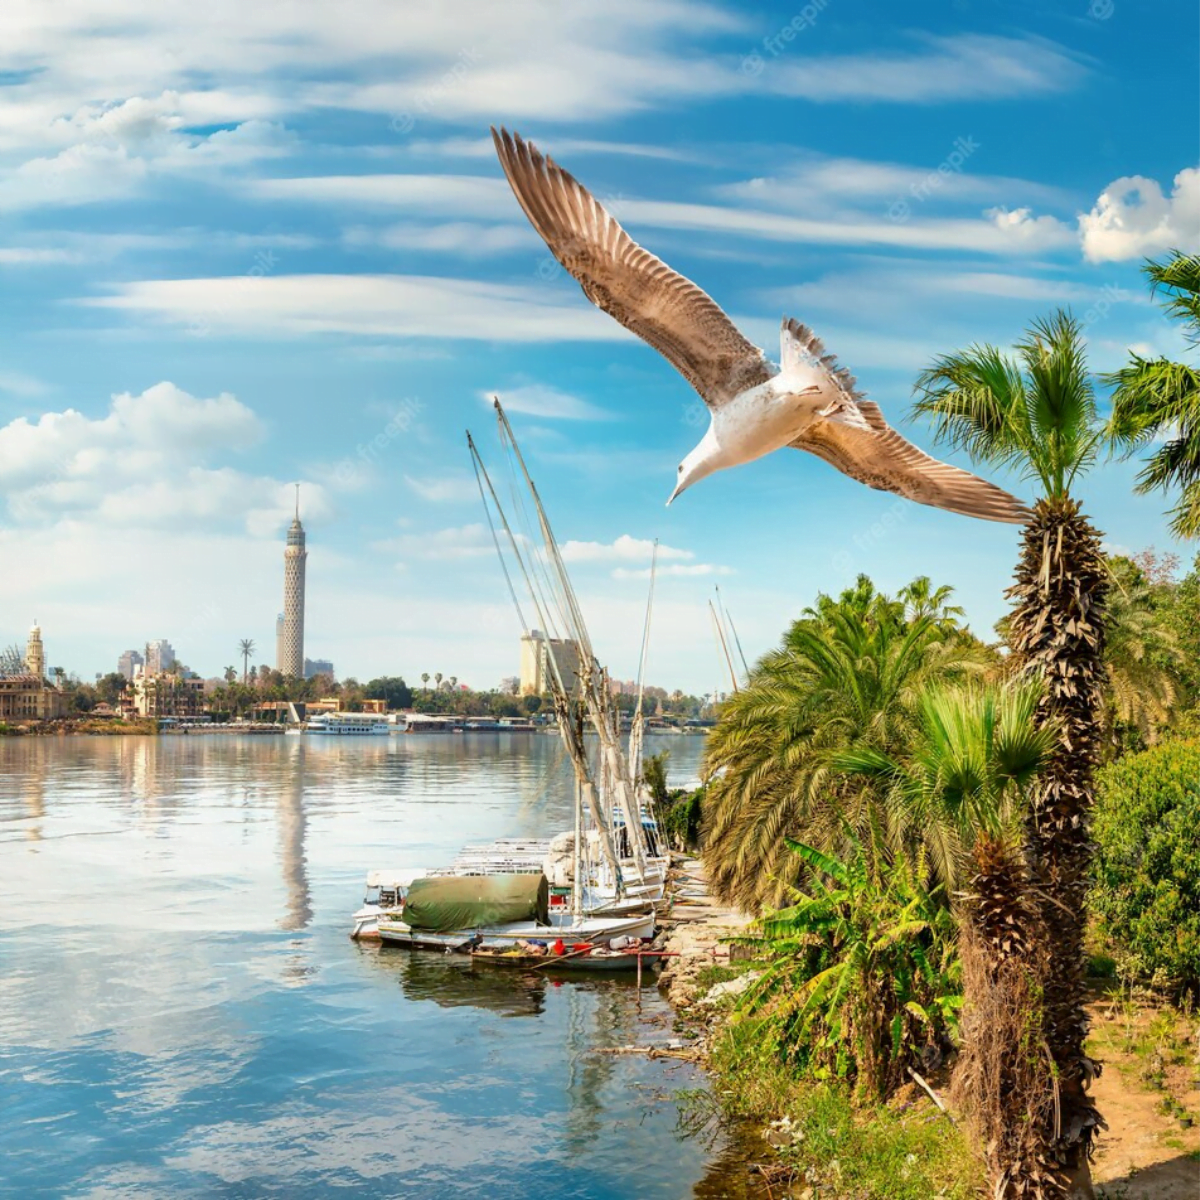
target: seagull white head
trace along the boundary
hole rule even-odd
[[[711,474],[722,465],[719,460],[719,448],[710,428],[700,442],[683,460],[678,467],[675,487],[667,503],[668,507],[684,491],[695,483]]]

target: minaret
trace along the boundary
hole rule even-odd
[[[34,676],[39,680],[44,680],[46,672],[45,665],[45,657],[40,628],[35,620],[28,637],[25,660],[26,669],[30,675]]]
[[[305,568],[306,558],[305,535],[299,516],[299,484],[296,484],[296,515],[288,530],[284,558],[285,575],[284,584],[284,611],[282,636],[279,640],[279,655],[278,668],[284,676],[303,678],[304,638]]]

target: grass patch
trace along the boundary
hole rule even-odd
[[[846,1084],[803,1079],[786,1066],[763,1055],[754,1020],[742,1020],[726,1028],[714,1044],[711,1061],[716,1097],[727,1117],[762,1122],[786,1117],[789,1122],[771,1136],[784,1145],[772,1152],[777,1162],[822,1193],[827,1186],[834,1195],[854,1196],[856,1200],[976,1200],[984,1184],[982,1165],[970,1150],[960,1131],[924,1098],[912,1104],[857,1106]]]

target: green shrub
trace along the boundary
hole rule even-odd
[[[1122,974],[1180,993],[1200,994],[1200,741],[1169,742],[1139,754],[1127,756],[1099,772],[1093,834],[1096,845],[1091,900],[1102,929],[1112,943]]]

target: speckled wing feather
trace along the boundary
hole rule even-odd
[[[572,176],[517,135],[491,129],[501,165],[524,212],[562,266],[578,281],[589,300],[660,352],[689,381],[710,408],[718,407],[743,391],[767,380],[773,373],[762,352],[743,336],[719,307],[704,291],[633,241],[600,203]]]
[[[982,519],[1010,523],[1024,523],[1030,510],[1006,491],[970,473],[930,457],[886,424],[876,405],[860,399],[859,406],[871,427],[866,430],[823,419],[811,425],[791,446],[815,454],[850,477],[873,488],[894,493],[923,504]]]

